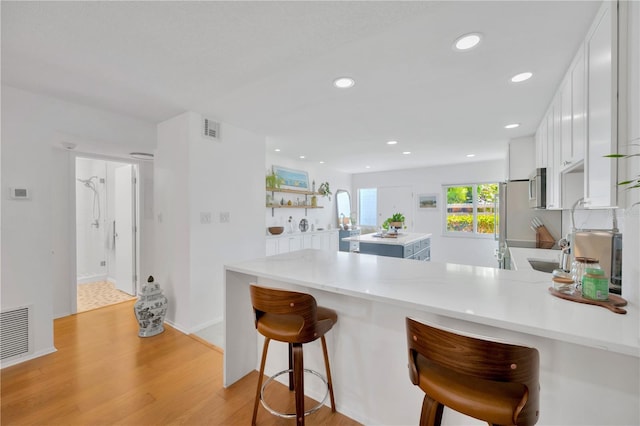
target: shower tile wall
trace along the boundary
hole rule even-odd
[[[107,249],[106,202],[106,184],[101,182],[106,182],[106,162],[101,160],[77,158],[76,163],[76,178],[85,180],[93,176],[99,177],[93,180],[98,196],[94,201],[94,191],[81,182],[76,180],[76,224],[77,246],[77,274],[78,284],[106,280],[108,271],[106,264],[107,258]],[[100,262],[105,262],[104,266]]]

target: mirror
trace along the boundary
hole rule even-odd
[[[340,189],[336,191],[336,202],[338,222],[340,228],[345,229],[349,229],[351,224],[351,211],[350,196],[349,192],[345,190]]]

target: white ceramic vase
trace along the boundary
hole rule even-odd
[[[149,337],[154,336],[164,331],[163,325],[168,303],[167,297],[163,295],[159,284],[155,282],[151,275],[145,284],[142,285],[142,289],[139,295],[138,301],[134,304],[134,312],[139,324],[139,331],[138,335],[141,337]]]

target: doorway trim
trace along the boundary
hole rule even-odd
[[[136,243],[135,253],[133,255],[135,258],[136,280],[135,285],[137,290],[140,286],[140,207],[141,194],[140,193],[140,173],[141,161],[137,161],[133,159],[108,156],[94,153],[78,152],[72,152],[70,157],[69,166],[69,210],[71,213],[69,216],[69,227],[70,231],[69,246],[70,254],[69,269],[71,278],[69,285],[70,315],[78,314],[77,295],[77,242],[76,223],[77,219],[76,214],[76,162],[77,158],[83,158],[93,160],[100,160],[110,162],[115,162],[135,165],[137,184],[135,187],[135,223],[136,231],[135,235]]]

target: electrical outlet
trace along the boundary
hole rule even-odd
[[[203,224],[211,224],[212,220],[212,217],[211,212],[201,212],[200,215],[200,223]]]
[[[220,212],[219,219],[220,217],[220,223],[226,223],[230,222],[230,213],[228,212]]]

